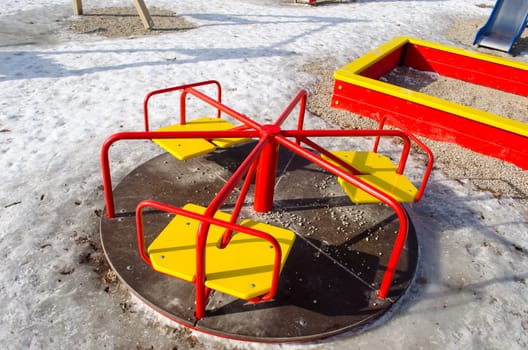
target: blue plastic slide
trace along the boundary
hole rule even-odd
[[[528,18],[528,0],[497,0],[497,1],[488,20],[484,26],[478,30],[473,43],[475,45],[486,47],[503,51],[510,52],[513,46],[519,39],[527,24]]]

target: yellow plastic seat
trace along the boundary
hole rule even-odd
[[[389,195],[399,202],[413,202],[416,196],[418,191],[416,188],[405,176],[392,171],[381,171],[366,175],[357,175],[357,177],[376,188]],[[340,184],[344,191],[354,203],[378,203],[380,201],[366,192],[347,182],[343,178],[338,178],[338,183]]]
[[[361,173],[357,177],[362,180],[392,197],[399,202],[414,202],[418,191],[416,187],[408,180],[406,176],[396,172],[397,168],[388,157],[374,152],[362,151],[332,151],[331,153],[341,159]],[[378,203],[380,201],[371,195],[342,179],[338,177],[338,182],[352,202],[360,204],[363,203]],[[337,164],[323,155],[322,157],[334,164]]]
[[[225,229],[221,226],[211,225],[208,234],[206,248],[206,277],[205,286],[212,289],[246,300],[266,294],[270,290],[273,273],[273,267],[275,251],[267,240],[241,233],[235,233],[228,245],[223,249],[217,248]],[[177,215],[172,220],[147,249],[154,269],[160,272],[194,283],[196,274],[196,236],[200,221]],[[277,240],[281,248],[281,271],[295,240],[295,233],[290,230],[246,219],[239,225],[253,228],[268,233]],[[206,208],[193,204],[186,204],[183,209],[198,213],[204,213]],[[229,221],[231,217],[229,213],[217,212],[215,218],[225,221]]]
[[[362,173],[368,174],[375,171],[396,171],[396,167],[388,157],[378,153],[366,151],[332,151],[331,153]],[[322,157],[327,160],[335,164],[335,163],[323,155]]]
[[[173,138],[169,139],[153,139],[153,141],[181,161],[212,152],[218,147],[225,148],[233,146],[248,141],[244,138],[223,138],[213,139],[209,141],[205,139],[197,138]],[[219,118],[209,117],[205,117],[190,121],[182,125],[178,124],[160,128],[155,131],[219,131],[231,129],[235,126],[229,122]]]

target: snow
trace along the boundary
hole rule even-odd
[[[28,40],[18,44],[1,41],[14,35],[7,23],[16,17],[24,27],[32,24],[19,20],[30,13],[40,25],[40,17],[71,13],[71,0],[17,0],[0,2],[0,142],[0,244],[1,248],[0,289],[2,299],[0,341],[2,349],[116,349],[147,348],[260,349],[264,348],[307,349],[393,349],[528,348],[528,265],[526,235],[528,228],[528,207],[512,198],[495,198],[489,193],[476,191],[468,180],[456,181],[444,177],[440,171],[435,171],[422,202],[412,206],[410,212],[419,235],[421,254],[417,279],[395,311],[361,333],[347,334],[311,344],[266,345],[229,341],[184,330],[161,319],[122,289],[107,291],[91,261],[99,258],[92,245],[98,240],[98,213],[104,206],[98,153],[103,141],[113,132],[142,129],[142,98],[150,90],[208,79],[217,79],[223,84],[225,104],[260,121],[276,117],[300,88],[309,88],[317,78],[299,70],[303,64],[319,59],[335,59],[338,67],[391,39],[394,35],[406,35],[456,46],[444,33],[452,21],[489,15],[490,9],[477,4],[494,5],[492,0],[396,1],[367,0],[313,7],[289,4],[284,1],[203,0],[190,1],[148,0],[147,6],[171,9],[196,24],[197,29],[154,36],[120,39],[112,39],[64,33],[48,39],[28,30]],[[128,142],[113,147],[112,154],[115,181],[160,151],[148,142]],[[84,7],[131,6],[131,0],[84,0]],[[312,126],[322,126],[316,117],[308,119]],[[159,110],[174,108],[166,102]],[[155,120],[159,127],[165,120]]]

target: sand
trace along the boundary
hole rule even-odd
[[[82,16],[78,16],[72,17],[69,21],[70,28],[75,32],[86,34],[96,34],[111,38],[127,38],[151,35],[157,35],[162,33],[187,30],[194,28],[193,24],[183,18],[178,16],[172,11],[153,7],[148,9],[155,26],[151,30],[145,29],[135,8],[133,7],[110,7],[102,8],[90,9],[84,12]]]

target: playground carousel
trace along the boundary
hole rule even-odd
[[[111,266],[130,291],[159,313],[187,327],[223,337],[263,342],[305,341],[323,338],[369,325],[393,307],[412,282],[418,260],[417,235],[402,203],[420,201],[432,167],[432,155],[425,145],[408,132],[397,128],[384,129],[382,120],[377,130],[304,130],[304,118],[307,93],[301,89],[273,123],[263,125],[223,104],[221,86],[217,81],[206,81],[150,92],[144,102],[144,131],[121,132],[108,137],[101,152],[106,208],[101,223],[101,237],[105,254]],[[139,139],[151,140],[167,152],[141,164],[114,186],[111,180],[109,149],[113,143]],[[172,96],[180,101],[179,116],[174,124],[150,130],[156,119],[148,108],[159,95]],[[417,187],[404,174],[409,153],[420,149],[429,157]],[[347,141],[362,138],[373,142],[372,150],[333,149],[331,140]],[[214,113],[207,117],[187,115],[187,103],[204,103]],[[402,147],[397,158],[382,153],[380,141],[387,139]],[[297,127],[291,130],[283,128],[286,120],[294,117]]]

